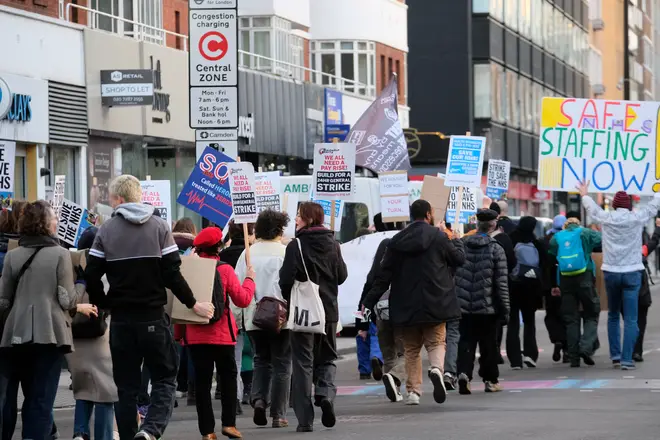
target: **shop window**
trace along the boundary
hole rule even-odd
[[[72,201],[77,202],[76,195],[76,157],[74,148],[53,147],[49,147],[50,152],[50,156],[52,176],[61,175],[67,175],[65,185],[65,198]]]
[[[375,54],[375,44],[371,42],[357,41],[339,41],[335,42],[316,42],[312,49],[313,66],[319,67],[323,75],[314,75],[316,82],[325,85],[335,85],[339,89],[348,93],[353,93],[361,96],[374,97],[376,89]],[[381,76],[382,86],[385,86],[387,79],[385,68],[385,57],[381,56],[380,62],[381,66]],[[340,81],[335,81],[337,76],[341,77]]]
[[[508,117],[508,124],[516,128],[520,126],[520,112],[518,94],[518,75],[514,72],[508,70],[506,74],[507,78],[507,84],[508,108],[509,112]]]
[[[475,64],[473,67],[474,95],[474,118],[491,118],[491,72],[489,64]]]
[[[25,157],[21,156],[15,156],[14,177],[14,198],[19,200],[23,200],[27,199],[26,186]]]

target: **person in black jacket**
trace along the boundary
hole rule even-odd
[[[375,312],[372,316],[372,323],[367,320],[363,321],[356,319],[356,326],[359,332],[358,337],[365,337],[360,334],[369,330],[375,320],[379,347],[382,357],[382,363],[376,356],[371,359],[374,379],[383,380],[388,398],[393,402],[397,402],[403,400],[400,390],[401,381],[405,379],[403,339],[400,331],[392,326],[389,320],[377,319]],[[364,310],[364,300],[371,289],[378,274],[381,269],[381,262],[391,238],[384,238],[380,243],[376,251],[372,266],[367,276],[359,304],[359,310]],[[374,218],[374,223],[377,232],[394,231],[403,229],[403,223],[383,223],[380,212]]]
[[[220,260],[231,265],[234,269],[238,260],[241,255],[245,250],[245,242],[246,238],[244,236],[243,224],[235,224],[233,220],[229,222],[228,232],[228,236],[231,244],[220,251]],[[254,233],[254,223],[248,223],[248,244],[251,245],[254,241],[255,238]]]
[[[461,265],[465,260],[462,243],[458,240],[450,240],[446,233],[434,226],[433,208],[427,201],[420,199],[413,203],[410,210],[413,223],[391,239],[381,263],[381,269],[372,288],[365,298],[364,304],[366,308],[372,309],[386,290],[390,287],[390,322],[393,326],[400,327],[403,334],[407,377],[406,386],[408,393],[407,405],[419,405],[422,381],[421,347],[426,347],[431,365],[429,375],[434,387],[434,398],[437,403],[443,403],[446,399],[446,389],[443,382],[443,371],[445,351],[446,322],[460,318],[460,310],[455,293],[452,269]]]
[[[650,270],[648,264],[648,257],[657,247],[660,241],[660,227],[656,227],[651,238],[646,230],[643,231],[643,245],[642,252],[644,257],[643,261],[645,268],[642,278],[642,283],[640,288],[638,304],[638,318],[639,334],[633,352],[633,360],[636,362],[643,362],[643,344],[647,321],[648,310],[652,303],[652,299],[650,289]]]
[[[324,217],[323,207],[313,202],[305,202],[300,205],[296,221],[296,239],[288,244],[280,274],[279,283],[283,297],[290,305],[291,293],[295,281],[307,281],[306,269],[311,281],[319,286],[319,293],[325,313],[325,335],[299,332],[292,333],[291,342],[293,357],[293,407],[299,424],[296,432],[313,432],[314,410],[311,391],[314,384],[314,404],[322,409],[322,424],[326,427],[333,427],[336,421],[333,404],[336,393],[334,382],[336,371],[335,361],[337,357],[336,342],[337,324],[339,317],[337,297],[338,287],[347,279],[347,267],[342,257],[339,244],[334,237],[334,232],[323,227]]]
[[[523,363],[530,368],[535,368],[538,357],[538,348],[536,338],[535,311],[542,306],[543,274],[547,259],[547,250],[542,241],[536,238],[534,232],[537,222],[536,218],[529,216],[525,216],[520,219],[516,229],[512,232],[510,237],[517,257],[517,264],[511,274],[510,281],[510,297],[511,311],[508,325],[506,345],[508,359],[513,369],[522,369]],[[519,314],[522,314],[524,325],[523,354],[520,350],[520,323]]]
[[[545,266],[545,280],[543,292],[546,316],[545,314],[544,322],[550,339],[554,346],[552,357],[553,362],[558,362],[562,361],[562,351],[563,353],[563,363],[568,363],[569,361],[567,354],[566,327],[561,311],[561,307],[562,299],[559,293],[557,272],[558,268],[556,258],[549,257]],[[562,230],[567,218],[565,215],[558,215],[553,218],[553,227],[549,230],[544,239],[545,248],[549,250],[549,245],[554,235]]]
[[[500,245],[489,235],[496,227],[497,212],[489,209],[482,209],[477,212],[478,228],[477,234],[464,238],[466,261],[456,272],[456,291],[462,314],[460,325],[460,335],[458,361],[458,385],[460,394],[471,394],[470,383],[472,379],[477,343],[481,353],[479,373],[484,381],[486,392],[497,392],[502,390],[499,380],[498,361],[496,339],[496,330],[500,322],[508,319],[509,309],[508,273],[505,253]]]

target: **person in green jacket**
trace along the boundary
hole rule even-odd
[[[593,250],[601,245],[601,233],[580,226],[580,219],[572,217],[565,222],[564,229],[568,231],[573,231],[579,228],[583,251],[587,260],[586,271],[575,275],[562,275],[559,271],[551,292],[552,296],[561,296],[561,313],[566,325],[567,339],[567,352],[571,367],[580,367],[580,358],[587,365],[594,365],[593,355],[597,334],[598,322],[600,311],[600,301],[594,282],[595,266],[591,256]],[[549,253],[555,256],[559,255],[559,245],[556,234],[550,241]],[[580,304],[582,308],[582,317],[584,321],[583,335],[580,334]]]

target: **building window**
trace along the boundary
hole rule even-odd
[[[375,53],[375,43],[362,41],[345,41],[331,42],[325,41],[317,42],[312,47],[312,54],[313,66],[319,66],[323,75],[313,75],[313,81],[325,85],[332,85],[343,91],[356,94],[361,96],[374,97],[376,90]],[[386,87],[389,77],[385,67],[385,57],[381,55],[381,81],[382,87]],[[393,72],[393,60],[389,58],[389,71]]]
[[[518,31],[518,0],[505,0],[505,24],[512,29]]]
[[[381,54],[380,59],[381,86],[380,91],[382,91],[386,86],[386,80],[387,82],[386,75],[386,71],[385,56]]]
[[[491,118],[491,69],[490,64],[475,64],[473,67],[474,95],[474,118]]]
[[[489,13],[489,3],[491,4],[494,2],[487,0],[472,0],[472,12],[475,13]]]
[[[491,0],[486,2],[490,5],[489,11],[490,9],[490,15],[497,19],[498,21],[503,22],[505,21],[504,12],[504,2],[507,0]]]
[[[532,22],[531,31],[531,37],[533,42],[539,45],[542,45],[543,35],[543,0],[530,0],[531,10],[531,18]]]
[[[163,28],[162,5],[162,1],[158,0],[91,0],[90,5],[91,9],[118,17],[137,22],[158,29],[142,28],[140,30],[145,41],[161,44],[165,43],[165,33],[161,30],[156,30]],[[133,37],[135,31],[134,24],[120,21],[107,16],[103,16],[88,12],[88,22],[92,27],[119,34]],[[138,17],[134,17],[134,9],[138,12]],[[134,1],[139,2],[134,6]]]
[[[180,34],[181,34],[181,28],[180,13],[179,11],[175,11],[175,33]],[[175,43],[175,47],[178,49],[182,49],[182,42],[181,38],[177,36],[176,39]]]
[[[506,72],[507,80],[508,114],[508,124],[513,127],[518,128],[520,125],[520,113],[518,93],[519,93],[518,84],[518,75],[514,72],[508,71]]]
[[[532,24],[531,8],[532,8],[531,0],[520,0],[519,9],[519,33],[528,39],[532,39],[532,32],[531,28]]]
[[[303,38],[292,33],[292,25],[290,21],[277,17],[255,17],[241,17],[239,24],[240,31],[239,48],[244,51],[240,58],[241,65],[255,70],[265,71],[288,77],[293,77],[300,80],[304,79],[304,43]]]
[[[395,72],[397,76],[397,92],[399,96],[403,95],[401,89],[402,84],[400,66],[400,61],[396,59],[395,64]]]
[[[644,36],[643,41],[643,59],[644,67],[649,70],[653,69],[654,59],[653,54],[654,50],[652,42],[647,36]]]
[[[592,47],[589,53],[589,71],[588,71],[590,82],[592,86],[597,85],[603,85],[603,69],[602,58],[601,53]]]

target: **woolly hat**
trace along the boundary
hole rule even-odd
[[[615,195],[612,204],[613,209],[624,208],[628,210],[632,210],[632,205],[631,200],[628,194],[624,191],[618,191]]]
[[[490,209],[479,209],[477,212],[476,216],[478,221],[489,221],[496,220],[497,218],[497,214],[494,210]]]
[[[222,241],[222,230],[216,227],[207,227],[202,230],[195,238],[193,243],[194,247],[199,248],[209,248],[216,245]]]
[[[492,202],[489,207],[489,209],[495,211],[499,217],[500,213],[501,215],[501,209],[498,203],[496,202]]]

